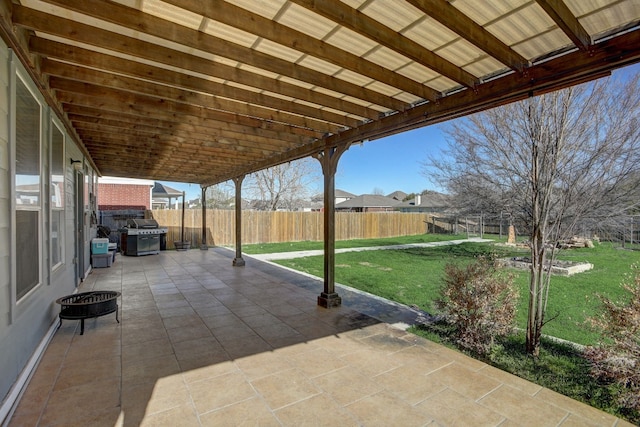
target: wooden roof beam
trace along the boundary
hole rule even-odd
[[[589,34],[580,23],[563,1],[564,0],[535,0],[541,8],[542,7],[547,14],[580,50],[586,50],[593,44]]]
[[[212,169],[218,170],[224,173],[231,173],[233,169],[238,167],[244,162],[223,155],[221,153],[211,152],[204,153],[179,147],[164,145],[160,151],[154,146],[144,142],[133,139],[106,139],[99,136],[87,135],[88,146],[96,157],[96,163],[105,169],[120,167],[120,164],[129,160],[136,163],[140,166],[151,163],[161,174],[167,169],[184,167],[186,171],[193,172],[201,177],[205,175],[210,175]],[[164,165],[158,169],[157,165]],[[185,168],[185,163],[190,167]]]
[[[491,33],[465,15],[460,12],[446,0],[405,0],[409,3],[463,38],[503,64],[515,71],[522,71],[525,67],[529,66],[529,61],[505,44]]]
[[[452,80],[470,88],[474,87],[478,83],[478,79],[473,75],[447,60],[420,45],[411,39],[402,35],[344,3],[330,0],[290,0],[295,3],[364,36],[369,38],[426,67]]]
[[[249,148],[262,147],[269,149],[280,150],[293,146],[304,145],[298,140],[285,141],[270,136],[272,132],[248,132],[231,125],[220,123],[218,127],[211,130],[208,135],[211,141],[218,141],[225,144],[230,145],[236,144],[240,147],[245,146]],[[69,93],[61,93],[65,103],[68,101],[73,102],[77,101],[83,104],[87,104],[91,107],[97,107],[89,103],[85,97],[84,99]],[[188,120],[193,117],[186,115],[176,115],[177,120]],[[106,108],[112,109],[115,103],[105,104]],[[63,105],[66,109],[67,105]]]
[[[48,2],[137,31],[144,27],[145,33],[206,52],[301,81],[396,110],[406,107],[406,103],[399,100],[328,75],[233,43],[153,16],[116,3],[93,0],[84,0],[80,2],[73,0],[47,0]],[[69,39],[74,40],[69,30],[73,30],[77,37],[80,31],[88,31],[84,23],[75,28],[79,23],[69,20],[65,20],[58,23],[67,27],[61,33],[67,33]],[[89,27],[99,31],[90,38],[94,40],[97,38],[110,40],[106,35],[109,31]],[[121,38],[127,36],[110,37],[112,42],[122,45]],[[157,50],[161,47],[147,42]],[[160,51],[169,50],[176,51],[165,47]],[[221,64],[217,64],[217,68],[225,68]],[[247,83],[250,87],[256,84]],[[64,18],[53,18],[59,20]]]
[[[341,111],[350,111],[343,106],[346,102],[335,97],[316,91],[237,68],[148,42],[143,41],[70,20],[54,16],[14,4],[13,18],[15,25],[63,38],[69,40],[94,46],[132,56],[209,76],[242,84],[247,86],[325,106]],[[363,99],[374,104],[402,110],[408,105],[404,102],[350,83],[340,80],[345,90],[340,92],[359,99]],[[358,108],[363,109],[360,105],[352,104]]]
[[[319,121],[308,119],[302,116],[285,113],[224,98],[216,97],[202,93],[164,85],[91,69],[57,62],[53,63],[47,60],[41,72],[51,75],[50,82],[51,87],[60,79],[76,81],[156,97],[172,99],[179,102],[204,106],[222,111],[233,112],[251,117],[315,130],[322,133],[332,133],[338,130],[338,126]]]
[[[74,46],[38,37],[32,37],[29,44],[31,51],[47,58],[68,62],[80,66],[157,82],[173,86],[199,91],[221,97],[302,115],[333,123],[342,123],[350,127],[357,124],[361,119],[345,120],[342,115],[322,110],[323,105],[333,109],[343,111],[347,114],[364,118],[375,119],[380,116],[380,112],[376,110],[321,94],[316,95],[310,91],[300,88],[303,96],[298,99],[314,98],[318,108],[290,101],[263,93],[216,82],[184,73],[180,73],[159,67],[136,62],[115,56],[100,53]],[[42,60],[42,72],[56,72],[50,67],[59,67],[49,63],[58,61]]]
[[[259,144],[253,144],[253,146],[241,145],[233,145],[229,139],[228,143],[218,144],[210,140],[206,142],[174,135],[158,134],[153,134],[112,126],[102,126],[90,123],[82,122],[77,122],[77,132],[89,141],[92,138],[99,138],[103,140],[115,141],[124,139],[132,142],[153,144],[158,152],[168,148],[181,146],[185,151],[199,152],[197,150],[214,151],[222,155],[226,154],[240,156],[245,156],[249,158],[273,155],[285,151],[280,147],[265,147]]]
[[[295,127],[280,123],[270,122],[227,112],[210,109],[203,106],[181,103],[170,99],[158,98],[123,91],[75,81],[56,78],[51,78],[52,88],[57,90],[60,102],[69,102],[69,98],[63,99],[64,93],[71,93],[83,99],[93,98],[93,106],[105,105],[109,102],[113,105],[120,105],[121,110],[125,110],[127,106],[131,109],[147,109],[151,114],[158,110],[163,110],[171,113],[195,116],[220,123],[222,127],[236,129],[240,132],[262,136],[284,141],[304,143],[323,136],[321,134],[308,129]]]
[[[201,139],[232,140],[241,145],[246,142],[247,144],[252,143],[268,144],[271,140],[259,137],[221,129],[217,127],[210,127],[208,123],[203,124],[197,123],[188,123],[175,115],[163,114],[158,114],[153,117],[115,111],[104,110],[93,107],[69,104],[62,104],[69,120],[93,123],[100,123],[117,122],[130,129],[154,129],[168,134],[181,133],[189,135],[194,135],[196,139]]]
[[[167,141],[168,145],[174,142],[186,148],[191,147],[196,147],[199,149],[214,149],[219,151],[239,154],[250,156],[265,156],[284,151],[285,146],[272,144],[245,141],[238,139],[226,137],[220,137],[203,139],[191,133],[180,132],[162,133],[154,132],[150,126],[146,128],[139,126],[135,129],[130,128],[126,122],[110,121],[91,122],[80,117],[72,118],[75,127],[79,134],[89,132],[95,134],[112,135],[115,137],[123,137],[148,138],[155,141]]]
[[[111,118],[86,116],[79,114],[68,114],[69,120],[73,123],[76,129],[85,128],[89,125],[94,125],[106,130],[110,128],[117,132],[119,128],[131,132],[136,132],[142,135],[152,134],[148,136],[158,135],[160,129],[162,135],[166,136],[179,138],[183,141],[187,141],[191,140],[196,145],[215,148],[222,148],[226,146],[233,147],[236,151],[245,150],[251,150],[258,151],[263,154],[267,154],[269,150],[274,151],[281,151],[282,145],[271,145],[267,142],[261,141],[251,141],[248,139],[240,139],[230,133],[220,132],[215,136],[209,133],[193,131],[189,129],[182,129],[177,126],[171,128],[167,127],[159,127],[147,122],[144,120],[128,120],[120,116],[113,115]],[[256,144],[259,144],[260,150],[255,150]]]
[[[441,97],[441,93],[421,83],[401,75],[393,71],[296,30],[278,23],[222,0],[211,0],[204,2],[200,0],[164,0],[173,5],[204,16],[215,21],[220,22],[282,45],[324,60],[338,66],[407,92],[427,100],[434,101]]]
[[[161,138],[156,138],[124,133],[117,134],[113,133],[97,131],[90,128],[81,127],[79,132],[87,142],[88,146],[123,147],[128,147],[132,152],[136,152],[142,159],[149,155],[157,157],[159,153],[171,153],[171,157],[177,156],[177,158],[191,158],[195,155],[200,154],[209,154],[223,160],[225,165],[239,165],[243,163],[238,158],[238,150],[230,149],[219,149],[196,145],[189,145],[168,136],[164,136]],[[257,152],[252,153],[241,150],[243,156],[253,159],[260,159],[265,154]]]
[[[133,159],[125,162],[113,162],[105,163],[104,159],[108,160],[110,156],[106,155],[100,156],[96,154],[96,163],[99,163],[105,175],[132,178],[148,179],[153,176],[155,180],[177,181],[198,183],[202,180],[206,180],[211,169],[196,169],[192,166],[197,166],[196,162],[192,160],[185,160],[184,165],[168,164],[162,163],[155,160],[142,161]]]
[[[71,99],[72,103],[63,103],[63,107],[69,116],[80,116],[84,118],[80,121],[100,123],[103,118],[119,121],[131,128],[144,125],[168,132],[193,132],[197,135],[202,134],[208,136],[210,140],[227,141],[235,141],[238,145],[252,148],[257,145],[269,147],[273,145],[279,147],[283,145],[281,141],[261,135],[251,134],[229,126],[195,116],[174,114],[166,112],[152,111],[148,109],[132,109],[126,112],[117,109],[118,103],[108,102],[97,106],[91,103],[95,100],[86,97],[63,94],[65,100]]]
[[[207,160],[208,167],[213,166],[224,171],[229,172],[230,169],[242,166],[237,159],[237,154],[228,154],[212,151],[205,151],[194,149],[186,149],[182,147],[166,147],[166,149],[160,152],[146,147],[134,148],[128,147],[134,144],[141,144],[142,142],[134,139],[125,141],[116,139],[105,138],[99,135],[93,135],[89,133],[86,137],[88,141],[88,145],[94,153],[107,152],[111,149],[118,153],[126,150],[128,157],[137,157],[141,161],[150,159],[154,161],[158,161],[165,160],[169,162],[176,162],[184,160],[194,160],[202,162],[202,157],[213,160]],[[249,157],[250,160],[254,161],[258,158]]]

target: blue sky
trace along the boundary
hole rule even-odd
[[[351,146],[348,151],[343,154],[338,165],[338,172],[336,176],[336,188],[355,194],[372,194],[376,189],[381,190],[383,194],[388,194],[398,190],[408,193],[417,192],[427,189],[435,189],[433,184],[421,173],[421,163],[425,161],[430,153],[436,154],[441,152],[446,146],[442,126],[437,125],[418,129],[385,138]]]
[[[430,189],[438,190],[435,184],[431,183],[421,172],[421,164],[432,154],[438,155],[446,146],[445,136],[443,130],[445,124],[422,128],[385,138],[351,146],[342,156],[339,162],[336,178],[336,188],[358,195],[372,193],[377,189],[382,190],[383,194],[388,194],[397,190],[409,193]],[[181,191],[185,191],[189,200],[200,196],[200,188],[197,184],[165,183],[171,187]],[[617,71],[613,74],[624,78],[640,72],[640,64],[636,64]],[[318,190],[322,192],[322,184],[320,180]],[[318,163],[318,172],[320,167]]]

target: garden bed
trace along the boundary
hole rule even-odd
[[[570,276],[593,269],[593,264],[586,262],[579,262],[555,260],[551,267],[551,273],[557,275],[566,276]],[[506,258],[500,259],[504,266],[526,270],[530,269],[531,265],[531,259],[527,257],[512,257],[510,258]]]

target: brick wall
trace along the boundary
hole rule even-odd
[[[112,184],[98,183],[98,210],[124,210],[128,209],[151,210],[151,187],[147,185]]]

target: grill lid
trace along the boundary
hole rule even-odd
[[[158,224],[156,220],[152,219],[128,219],[127,222],[127,227],[129,228],[144,229],[154,229],[158,228]]]

